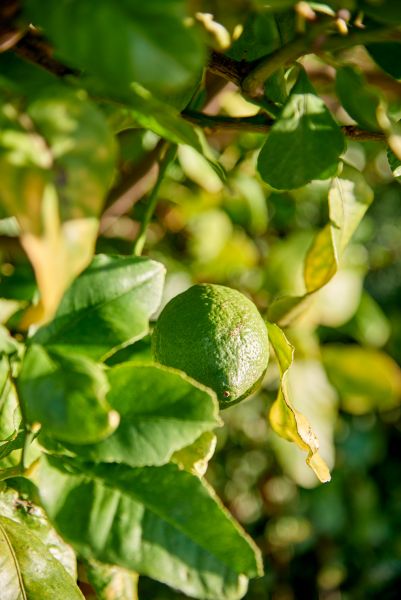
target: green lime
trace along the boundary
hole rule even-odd
[[[162,364],[179,369],[199,382],[209,387],[215,391],[222,407],[238,402],[246,397],[256,389],[266,371],[269,355],[269,344],[266,326],[255,305],[241,293],[225,286],[210,284],[195,285],[171,300],[162,311],[156,324],[152,340],[153,351],[156,361]]]

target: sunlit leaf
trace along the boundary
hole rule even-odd
[[[373,192],[360,173],[350,167],[346,167],[340,177],[335,178],[329,191],[329,212],[330,222],[322,231],[318,233],[306,257],[304,274],[306,287],[309,292],[314,292],[327,283],[338,270],[338,263],[347,245],[373,199]]]
[[[40,539],[27,527],[0,515],[0,583],[2,600],[15,600],[19,599],[40,600],[83,600],[83,596],[73,579],[65,570],[59,561],[55,559]]]
[[[11,378],[10,368],[10,364],[8,360],[5,356],[1,356],[0,359],[0,443],[15,436],[16,434],[21,420],[21,416],[18,404],[18,400],[15,391]]]
[[[29,531],[39,538],[49,551],[63,566],[66,571],[75,579],[77,578],[77,562],[75,554],[71,547],[65,542],[61,538],[50,524],[42,508],[34,504],[29,500],[23,498],[14,490],[10,488],[0,492],[0,515],[8,518],[29,528]]]
[[[206,472],[209,460],[212,458],[216,447],[217,437],[211,432],[209,431],[204,433],[190,445],[182,449],[175,452],[170,460],[188,471],[199,476],[203,476]]]
[[[301,357],[295,360],[287,372],[287,390],[295,409],[309,415],[313,418],[313,429],[319,440],[319,452],[323,457],[330,470],[334,465],[335,455],[334,436],[337,418],[338,397],[336,392],[329,382],[323,366],[319,360]],[[270,442],[285,473],[289,475],[297,484],[307,488],[319,486],[319,482],[312,471],[305,462],[303,453],[299,451],[298,447],[275,435],[270,435]],[[304,331],[300,330],[300,336],[305,337]],[[291,329],[292,337],[295,332]]]
[[[32,341],[53,348],[81,353],[94,359],[104,358],[120,347],[143,337],[148,333],[150,316],[157,310],[161,301],[165,270],[162,264],[147,258],[97,255],[91,264],[73,283],[64,296],[53,321],[37,331]]]
[[[342,133],[323,101],[316,93],[305,73],[302,69],[278,120],[274,124],[259,155],[258,162],[258,169],[263,179],[274,188],[281,190],[299,188],[314,179],[327,179],[335,174],[338,168],[339,156],[344,148],[344,141]]]
[[[287,375],[293,361],[294,350],[281,329],[275,324],[267,323],[270,342],[274,350],[281,374],[281,382],[277,398],[270,409],[269,420],[274,431],[286,440],[296,443],[300,448],[308,453],[306,462],[313,470],[320,481],[325,482],[330,481],[331,477],[328,467],[319,453],[319,443],[307,418],[294,408],[287,385]]]

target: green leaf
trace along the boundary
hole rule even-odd
[[[380,22],[395,24],[401,24],[401,6],[398,0],[358,0],[358,7],[368,16]]]
[[[46,35],[54,42],[58,55],[69,64],[96,76],[104,85],[110,95],[123,95],[129,98],[129,86],[134,80],[153,91],[169,94],[184,88],[194,80],[194,73],[198,73],[203,66],[204,52],[196,30],[185,25],[186,3],[182,0],[153,0],[147,4],[125,0],[115,3],[105,0],[97,0],[95,11],[91,0],[29,0],[24,3],[25,14],[30,21],[44,29]]]
[[[394,153],[389,147],[387,150],[387,156],[390,168],[392,172],[394,177],[397,181],[401,182],[401,161]]]
[[[19,395],[21,401],[26,422],[32,425],[39,423],[44,432],[62,441],[81,444],[98,442],[111,434],[118,424],[118,413],[112,410],[105,397],[109,387],[103,368],[86,357],[72,354],[64,355],[50,352],[35,343],[28,348],[17,383]]]
[[[10,357],[4,355],[0,357],[0,469],[12,467],[16,465],[19,461],[19,455],[24,443],[24,433],[19,431],[21,424],[21,414],[17,396],[11,377],[11,368],[9,360]],[[9,339],[0,337],[0,344],[13,352],[15,348],[12,344],[8,345]]]
[[[336,75],[336,91],[343,106],[350,116],[359,124],[366,129],[380,132],[381,128],[377,116],[377,111],[382,102],[379,93],[375,88],[368,86],[362,73],[355,68],[347,65],[338,69]]]
[[[261,573],[260,554],[249,539],[219,502],[206,484],[199,479],[173,465],[132,469],[121,465],[74,465],[72,461],[44,457],[40,462],[34,476],[42,502],[51,520],[64,538],[70,542],[82,556],[117,565],[157,579],[193,597],[214,600],[234,600],[243,596],[246,589],[246,576],[253,577]]]
[[[58,560],[56,560],[36,535],[32,533],[30,529],[5,517],[0,516],[0,583],[2,600],[56,600],[83,600],[83,596],[73,579],[65,570]]]
[[[92,560],[85,562],[85,569],[89,582],[95,591],[97,600],[138,600],[137,586],[138,582],[138,575],[133,572],[114,565],[108,565]]]
[[[314,179],[327,179],[337,171],[339,156],[344,149],[344,140],[342,132],[320,97],[316,93],[305,73],[302,69],[278,120],[274,124],[259,155],[258,162],[258,169],[263,179],[274,188],[281,190],[299,188]]]
[[[401,405],[401,369],[390,356],[379,350],[352,345],[327,345],[322,347],[323,362],[329,378],[340,394],[342,409],[352,414],[364,414],[374,410],[384,411],[393,409]]]
[[[401,79],[401,44],[397,42],[379,42],[377,43],[368,44],[366,47],[370,55],[379,67],[396,79]]]
[[[7,329],[0,324],[0,356],[4,355],[8,355],[12,357],[19,354],[21,350],[22,346],[12,337]]]
[[[165,269],[162,264],[146,258],[97,255],[87,270],[82,273],[73,283],[64,296],[53,321],[38,330],[32,339],[33,343],[40,343],[50,347],[81,353],[95,359],[104,358],[120,347],[143,337],[147,334],[149,317],[158,309],[161,300]]]
[[[269,421],[274,431],[283,438],[294,443],[303,450],[309,452],[306,461],[321,482],[327,482],[331,479],[328,467],[318,452],[319,444],[308,420],[294,408],[287,384],[288,372],[293,362],[294,349],[281,329],[275,324],[267,323],[269,339],[275,353],[281,375],[281,383],[277,398],[271,408],[269,415]]]
[[[16,435],[21,419],[16,393],[10,377],[10,364],[6,356],[1,356],[0,361],[0,442],[4,441],[15,436]]]
[[[38,537],[52,555],[58,560],[73,579],[77,579],[77,563],[75,554],[71,547],[65,542],[60,537],[55,530],[50,524],[42,508],[23,498],[14,489],[8,488],[0,492],[0,515],[21,524],[28,528],[34,535]]]
[[[100,443],[75,449],[79,456],[97,462],[109,462],[124,463],[133,467],[159,465],[167,463],[174,452],[192,443],[203,433],[221,424],[218,414],[218,403],[213,393],[178,371],[159,366],[131,363],[123,363],[109,370],[107,374],[110,386],[110,391],[107,398],[112,407],[119,413],[121,418],[119,426],[112,435]]]
[[[132,93],[129,100],[130,107],[129,112],[137,123],[144,128],[152,131],[161,137],[175,144],[181,144],[190,146],[206,159],[210,165],[218,175],[220,179],[225,180],[225,172],[222,166],[216,161],[212,151],[205,138],[202,131],[196,128],[183,118],[177,109],[167,104],[165,100],[160,100],[155,97],[147,90],[141,86],[135,83],[131,85]]]
[[[0,115],[2,130],[0,134],[0,176],[3,183],[0,193],[0,200],[9,215],[16,217],[21,231],[21,242],[33,265],[41,297],[41,305],[26,317],[24,326],[51,318],[66,288],[75,276],[85,268],[92,258],[97,231],[99,217],[103,204],[105,193],[111,182],[114,167],[115,143],[107,124],[100,111],[79,93],[59,84],[47,87],[35,96],[23,113],[19,105],[7,104]]]
[[[232,44],[226,54],[236,60],[242,60],[251,62],[269,54],[281,46],[281,38],[274,15],[264,12],[259,13],[251,13],[248,17],[241,34]]]
[[[144,129],[149,129],[158,135],[176,144],[186,144],[191,146],[202,153],[202,147],[198,131],[187,121],[180,115],[179,111],[153,96],[149,91],[137,84],[131,84],[132,94],[130,101],[130,111],[136,122],[140,124]]]

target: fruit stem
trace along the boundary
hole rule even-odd
[[[167,169],[170,164],[174,159],[176,154],[177,146],[175,143],[168,146],[164,156],[159,164],[159,173],[156,182],[149,195],[148,204],[143,220],[142,220],[139,232],[134,244],[133,254],[137,256],[141,255],[146,239],[147,228],[151,219],[157,204],[159,190],[163,179]]]

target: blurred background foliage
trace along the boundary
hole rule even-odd
[[[289,377],[294,402],[309,419],[320,440],[322,455],[332,468],[332,481],[322,486],[305,464],[304,455],[295,445],[278,438],[267,425],[266,410],[275,400],[280,374],[272,358],[261,390],[251,399],[222,413],[226,426],[218,432],[217,448],[206,476],[230,510],[263,549],[267,575],[251,582],[246,599],[300,600],[398,599],[401,582],[401,486],[399,449],[401,445],[401,188],[389,169],[383,143],[349,141],[345,161],[361,170],[376,195],[344,256],[339,271],[329,283],[312,297],[310,303],[286,332],[295,349],[295,361]],[[168,267],[164,302],[196,282],[213,282],[231,286],[250,296],[265,316],[274,297],[304,294],[303,261],[315,233],[327,223],[328,182],[317,181],[288,192],[275,192],[256,175],[255,164],[264,135],[250,132],[205,132],[228,176],[224,184],[208,161],[189,146],[181,145],[160,190],[160,199],[148,236],[146,253]],[[34,274],[18,241],[18,231],[13,218],[0,219],[0,320],[13,331],[21,313],[37,292]],[[129,254],[146,208],[146,193],[123,215],[106,210],[101,221],[97,252]],[[122,115],[108,107],[103,109],[115,131],[119,131],[119,173],[127,172],[157,146],[159,138],[148,130],[124,128]],[[308,57],[302,62],[309,73],[315,73],[314,83],[340,121],[349,122],[335,97],[330,67]],[[256,114],[258,107],[245,101],[229,83],[215,97],[207,110],[237,117]],[[211,10],[230,33],[241,18],[242,2],[231,2],[228,11],[225,2],[203,2],[202,10]],[[182,598],[180,594],[146,578],[140,578],[139,597],[166,600]],[[381,73],[367,55],[356,50],[349,51],[351,62],[368,66],[372,77]],[[400,89],[388,88],[388,101],[392,114],[401,115]],[[242,59],[240,43],[230,49],[233,58]],[[254,36],[259,36],[259,22],[252,26]],[[142,342],[135,348],[146,353],[146,344]],[[145,192],[151,188],[152,179],[147,182]]]

